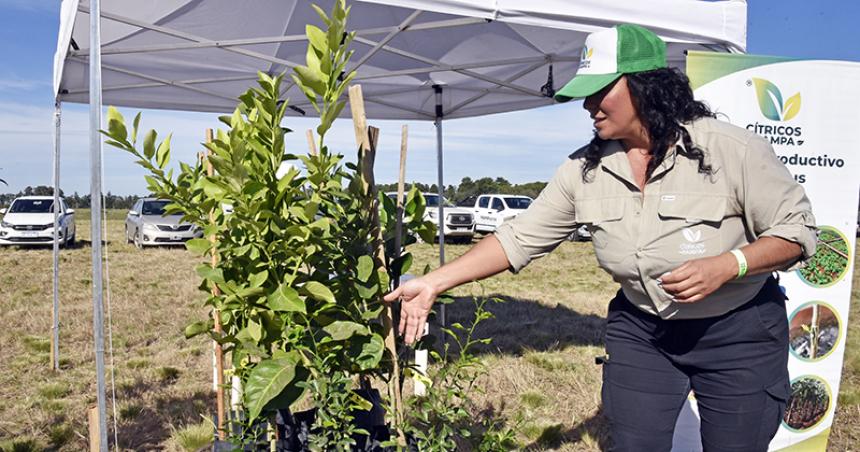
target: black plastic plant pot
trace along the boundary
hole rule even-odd
[[[385,412],[379,392],[375,389],[354,391],[360,396],[372,404],[371,410],[354,412],[354,426],[369,432],[369,436],[363,435],[354,436],[356,443],[352,450],[362,452],[386,452],[390,450],[380,445],[390,439],[390,430],[385,421]],[[287,409],[277,410],[276,423],[278,435],[277,452],[302,452],[309,451],[309,437],[315,432],[312,428],[316,415],[316,409],[309,410],[292,413]]]

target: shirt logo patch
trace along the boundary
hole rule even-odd
[[[704,243],[701,243],[702,237],[702,230],[694,230],[690,228],[684,228],[682,233],[687,243],[681,243],[679,247],[679,254],[684,255],[700,255],[706,253],[706,247]]]
[[[701,230],[695,231],[689,228],[685,228],[683,231],[684,236],[687,241],[693,243],[701,241]]]

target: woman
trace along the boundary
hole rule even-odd
[[[638,26],[622,25],[588,36],[577,76],[558,92],[556,99],[585,98],[584,106],[594,121],[595,135],[591,143],[571,155],[528,211],[507,223],[460,258],[420,278],[411,280],[387,296],[386,301],[402,300],[400,332],[409,344],[418,338],[437,295],[462,283],[484,278],[508,269],[514,272],[555,248],[579,223],[589,225],[598,262],[622,286],[608,308],[602,399],[604,411],[609,421],[614,451],[670,451],[676,418],[690,391],[695,394],[701,417],[701,435],[705,451],[765,451],[779,425],[790,390],[787,367],[788,345],[785,298],[770,273],[795,267],[815,253],[814,221],[808,199],[765,140],[741,128],[716,120],[705,105],[694,100],[685,75],[666,66],[665,45],[656,35]]]

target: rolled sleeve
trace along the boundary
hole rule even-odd
[[[762,138],[756,137],[750,140],[744,159],[744,185],[743,189],[744,215],[748,226],[752,228],[756,239],[765,236],[777,237],[801,245],[802,255],[798,261],[780,270],[789,271],[802,267],[815,252],[816,244],[816,226],[810,202],[802,186],[798,184],[783,163],[779,160],[770,144]]]
[[[549,253],[559,245],[573,230],[575,225],[574,206],[573,199],[568,186],[571,177],[575,177],[579,174],[573,161],[569,160],[560,166],[546,187],[526,211],[497,228],[495,234],[507,256],[512,272],[517,273],[531,261]]]

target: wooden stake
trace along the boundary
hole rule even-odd
[[[359,150],[358,162],[361,170],[367,212],[371,215],[372,234],[377,261],[376,268],[384,267],[385,263],[384,246],[379,220],[379,205],[377,197],[373,169],[379,130],[374,127],[367,128],[362,91],[358,84],[349,88],[349,96],[356,140]],[[398,441],[401,446],[406,445],[405,435],[401,427],[403,422],[403,412],[400,385],[400,373],[391,306],[386,304],[382,315],[383,327],[385,334],[385,346],[392,358],[392,374],[389,379],[388,388],[394,418],[398,436]]]
[[[100,452],[101,448],[101,437],[99,429],[99,413],[98,406],[91,406],[88,410],[88,428],[89,434],[90,452]]]
[[[310,153],[314,156],[318,155],[318,153],[315,142],[313,131],[309,128],[306,133]]]
[[[214,346],[216,373],[216,396],[217,428],[219,440],[226,441],[226,431],[224,427],[225,414],[224,403],[224,374],[223,351],[221,345],[213,340]],[[220,336],[223,331],[220,318],[220,313],[218,309],[213,309],[212,313],[215,333]],[[217,263],[217,250],[213,247],[211,254],[211,265],[214,267]],[[214,169],[207,157],[206,163],[207,167],[207,175],[210,177],[214,175]],[[213,133],[212,129],[206,129],[206,142],[210,144],[213,140]],[[220,292],[217,286],[213,285],[212,292],[212,296],[220,296]],[[215,220],[215,214],[214,209],[209,212],[210,223],[214,224]],[[209,238],[212,243],[216,243],[216,237],[213,233]],[[208,157],[210,152],[207,148],[205,155]]]

